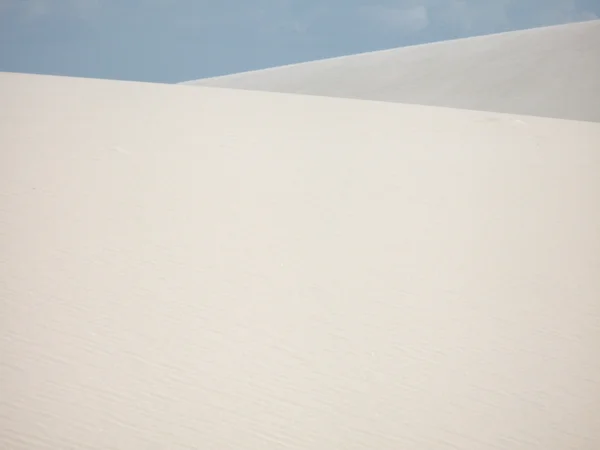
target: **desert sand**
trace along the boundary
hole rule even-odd
[[[338,98],[3,73],[0,77],[0,362],[0,448],[14,450],[109,449],[243,449],[594,450],[600,447],[600,151],[600,124],[595,123]]]
[[[600,122],[600,20],[585,22],[441,42],[349,56],[200,80],[191,81],[184,84],[318,95],[419,104]]]

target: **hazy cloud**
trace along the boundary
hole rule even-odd
[[[296,0],[221,0],[217,1],[195,0],[0,0],[0,12],[16,13],[31,20],[60,15],[78,19],[93,18],[95,13],[111,9],[126,11],[171,10],[177,12],[182,25],[233,24],[244,22],[263,22],[265,26],[274,29],[302,32],[309,30],[312,23],[328,15],[332,18],[347,15],[344,11],[354,10],[356,15],[378,26],[383,26],[382,31],[406,34],[427,31],[450,37],[487,33],[539,26],[558,24],[597,18],[600,5],[589,6],[597,0],[343,0],[322,0],[318,1]]]
[[[70,17],[78,19],[89,17],[100,5],[101,0],[0,0],[0,13],[5,14],[11,14],[12,16],[27,20],[33,20],[42,19],[50,17]]]
[[[560,24],[597,18],[597,11],[600,5],[596,6],[595,10],[591,8],[589,2],[574,0],[396,0],[361,6],[359,9],[368,20],[375,20],[388,28],[395,27],[397,31],[403,33],[420,31],[427,28],[436,33],[443,32],[452,37],[506,31],[523,28]]]
[[[367,17],[379,23],[384,25],[389,29],[407,33],[415,32],[427,27],[429,23],[428,15],[428,11],[425,5],[405,6],[400,6],[396,7],[392,6],[374,5],[360,8],[360,12],[364,13]]]

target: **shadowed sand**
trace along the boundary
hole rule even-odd
[[[600,447],[600,301],[600,124],[377,102],[220,89],[11,74],[0,74],[0,247],[0,387],[0,447],[6,449],[251,449],[594,450]]]
[[[600,122],[600,20],[485,36],[348,56],[188,82],[184,84],[238,88],[419,104]]]

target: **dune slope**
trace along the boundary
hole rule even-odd
[[[600,352],[600,259],[600,124],[320,97],[0,73],[0,193],[0,386],[0,447],[13,450],[72,449],[380,449],[467,450],[596,449],[600,444]]]
[[[492,35],[375,52],[187,82],[186,84],[353,98],[429,105],[600,122],[600,51],[597,44],[600,40],[600,20]]]

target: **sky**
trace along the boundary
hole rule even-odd
[[[344,55],[485,34],[600,18],[600,0],[208,0],[0,0],[0,71],[34,73],[166,83],[171,83]]]

